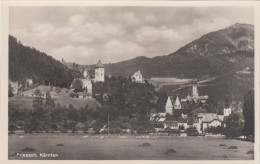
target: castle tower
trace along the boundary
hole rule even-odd
[[[182,109],[181,104],[179,100],[178,95],[177,97],[174,105],[174,109],[181,109],[181,107]]]
[[[83,74],[84,78],[87,78],[88,76],[88,70],[86,69],[84,69]]]
[[[170,97],[168,97],[165,107],[165,112],[171,114],[173,114],[173,107]]]
[[[231,113],[231,108],[229,106],[228,108],[224,108],[223,114],[225,115],[223,116],[229,116]]]
[[[198,97],[198,94],[197,85],[193,85],[192,88],[192,96],[194,97]]]
[[[105,78],[104,79],[105,76],[104,75],[105,71],[104,73],[104,67],[100,60],[99,60],[96,66],[95,67],[95,82],[104,82]]]

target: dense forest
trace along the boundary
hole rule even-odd
[[[54,59],[50,56],[33,48],[25,46],[13,36],[9,36],[9,79],[15,81],[19,81],[22,85],[27,78],[32,78],[34,82],[40,84],[57,86],[62,87],[69,87],[74,78],[81,76],[80,72],[74,70],[70,70],[59,61]]]

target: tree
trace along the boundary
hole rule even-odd
[[[53,109],[55,106],[54,100],[52,98],[49,91],[47,91],[46,94],[45,107],[48,111],[48,109]]]
[[[11,103],[9,103],[8,106],[8,129],[12,134],[16,129],[17,131],[17,126],[18,122],[21,118],[20,119],[21,115],[20,110],[18,106]]]
[[[226,128],[224,129],[224,133],[228,139],[228,137],[229,137],[233,138],[238,137],[242,134],[243,126],[243,125],[239,120],[239,115],[235,113],[231,113],[233,114],[230,114],[227,118],[225,122],[226,122]]]
[[[72,88],[73,88],[75,92],[83,92],[84,91],[83,86],[83,82],[79,79],[75,79],[72,84]]]
[[[13,91],[13,89],[9,83],[8,87],[9,85],[8,93],[8,97],[13,97],[14,96]]]
[[[196,127],[190,127],[186,129],[185,132],[186,132],[188,136],[195,136],[199,135],[199,132],[198,132]]]
[[[244,97],[244,106],[243,113],[245,121],[245,127],[244,132],[247,138],[250,136],[253,138],[254,138],[254,90],[250,90]]]
[[[34,98],[32,108],[33,106],[32,112],[30,114],[29,118],[26,122],[25,131],[29,132],[36,131],[40,131],[44,130],[44,124],[46,117],[46,112],[44,111],[44,107],[42,95],[43,95],[40,90],[37,89],[34,93],[35,97]]]

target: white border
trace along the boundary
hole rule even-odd
[[[24,163],[28,164],[41,163],[85,163],[87,162],[91,164],[94,163],[129,163],[133,164],[138,163],[147,163],[145,162],[154,163],[190,163],[206,164],[211,163],[220,163],[235,164],[239,163],[254,164],[259,163],[259,117],[260,119],[259,110],[259,75],[260,47],[260,3],[257,1],[216,1],[212,2],[206,1],[160,1],[2,1],[1,12],[1,23],[2,27],[1,32],[1,44],[0,77],[1,98],[0,101],[0,133],[1,131],[0,140],[0,163],[6,164],[9,163]],[[140,160],[142,161],[134,160],[124,160],[126,161],[118,160],[101,161],[93,160],[89,161],[83,160],[78,161],[74,160],[59,160],[47,161],[39,160],[35,161],[27,160],[8,160],[8,131],[7,127],[8,119],[8,61],[8,36],[9,30],[8,23],[8,10],[10,6],[152,6],[161,6],[167,7],[172,6],[179,7],[183,6],[184,7],[242,7],[253,7],[255,12],[255,119],[255,159],[253,160],[174,160]]]

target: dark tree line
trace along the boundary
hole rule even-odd
[[[21,84],[25,85],[26,79],[31,77],[35,83],[46,85],[50,85],[68,88],[75,77],[81,76],[80,71],[71,70],[69,69],[59,61],[54,59],[50,56],[46,55],[46,54],[35,49],[36,48],[26,47],[19,42],[13,36],[9,36],[9,80],[17,81]]]
[[[254,112],[255,114],[254,109],[254,90],[250,90],[244,97],[244,109],[243,111],[245,123],[245,127],[244,132],[246,137],[249,138],[253,138],[254,140],[254,132],[255,122],[254,122],[255,120],[254,115],[255,117]]]

